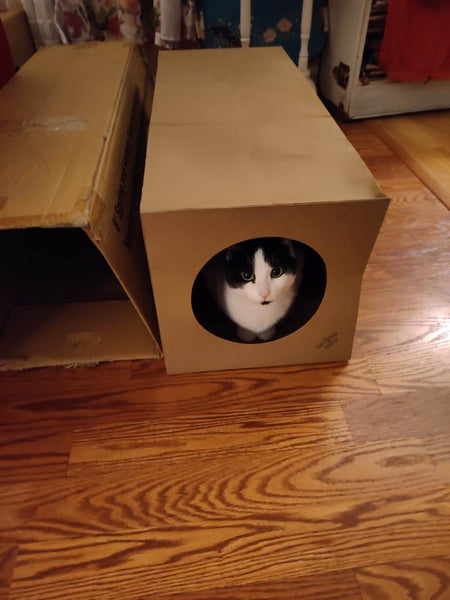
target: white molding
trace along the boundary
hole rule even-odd
[[[250,43],[251,25],[251,0],[241,0],[240,5],[240,38],[242,47],[249,47]]]
[[[298,64],[298,68],[305,76],[311,85],[315,88],[315,85],[310,76],[310,71],[308,65],[309,56],[308,49],[312,20],[313,0],[303,0],[302,9],[300,35],[300,50]]]

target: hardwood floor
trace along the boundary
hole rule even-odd
[[[450,111],[440,111],[419,114],[373,119],[369,124],[371,128],[420,178],[450,209]]]
[[[73,369],[55,368],[0,374],[0,599],[15,600],[449,600],[450,594],[450,454],[448,210],[375,132],[370,121],[341,126],[393,201],[365,274],[354,355],[349,363],[167,376],[162,362],[125,362]]]

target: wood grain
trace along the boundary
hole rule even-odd
[[[450,208],[450,111],[437,111],[433,113],[409,115],[369,120],[369,126],[417,175],[436,195],[445,204]]]
[[[301,450],[221,455],[192,458],[186,461],[165,459],[156,463],[130,461],[128,465],[109,461],[90,466],[88,471],[80,465],[72,472],[74,476],[53,481],[44,486],[33,484],[16,485],[13,490],[0,487],[0,506],[4,519],[0,526],[0,532],[4,540],[31,542],[41,540],[167,526],[212,524],[216,522],[251,519],[270,523],[280,520],[301,522],[317,534],[355,525],[388,506],[399,515],[406,514],[410,505],[425,507],[436,501],[436,515],[429,514],[426,521],[432,529],[442,518],[441,509],[446,506],[445,490],[437,465],[448,465],[448,443],[430,445],[428,438],[411,438],[407,440],[371,443],[366,445],[322,443]],[[402,477],[401,494],[398,483],[398,476]]]
[[[361,347],[361,352],[371,356],[371,373],[381,390],[386,393],[402,391],[413,391],[418,388],[426,388],[435,387],[447,389],[450,382],[450,372],[448,366],[450,362],[449,339],[449,331],[447,319],[443,317],[431,318],[426,317],[408,321],[398,320],[395,330],[388,322],[379,323],[377,329],[371,328],[367,325],[361,326],[358,335],[358,341]]]
[[[297,578],[287,578],[282,580],[239,586],[233,586],[205,591],[188,592],[181,594],[159,596],[152,596],[152,600],[251,600],[255,598],[262,600],[308,600],[312,599],[319,600],[361,600],[361,593],[355,575],[352,571],[323,573],[316,575]]]
[[[224,580],[230,585],[242,585],[250,579],[255,582],[294,576],[301,570],[304,575],[392,561],[407,549],[409,559],[423,557],[425,539],[430,541],[427,551],[441,555],[448,548],[449,515],[433,526],[428,523],[427,510],[435,511],[437,497],[418,500],[414,499],[407,504],[400,502],[396,510],[390,503],[376,507],[367,507],[357,519],[358,525],[337,521],[335,527],[319,533],[308,519],[264,522],[246,519],[239,523],[222,521],[216,525],[196,527],[184,526],[118,533],[112,535],[62,539],[22,545],[17,560],[10,598],[56,598],[68,596],[75,599],[86,597],[86,590],[95,588],[97,598],[149,597],[169,591],[188,592],[219,587]]]
[[[166,376],[163,361],[128,361],[76,369],[55,368],[0,374],[0,597],[10,600],[288,600],[431,600],[448,600],[450,497],[448,278],[448,236],[450,225],[448,210],[404,162],[362,121],[341,126],[384,188],[393,199],[364,276],[353,359],[347,364],[314,365]]]
[[[387,598],[398,600],[447,600],[450,596],[450,559],[446,557],[435,557],[412,561],[408,561],[374,566],[357,569],[356,574],[361,590],[363,600],[381,600]]]
[[[450,419],[450,405],[448,388],[434,388],[425,392],[423,390],[407,393],[381,395],[376,398],[344,401],[343,406],[345,417],[355,440],[365,442],[371,441],[403,439],[421,435],[435,436],[448,434]]]
[[[392,201],[365,274],[362,290],[357,333],[357,356],[369,357],[370,371],[383,393],[414,391],[417,387],[428,388],[432,386],[447,387],[449,382],[450,346],[449,308],[450,280],[447,275],[449,258],[450,220],[449,212],[392,150],[386,147],[375,135],[374,122],[370,121],[370,130],[366,123],[346,124],[343,128],[385,191],[392,196]]]
[[[4,481],[9,482],[39,480],[45,480],[66,475],[72,438],[72,432],[60,432],[52,430],[48,431],[40,429],[36,431],[28,431],[9,429],[0,430],[0,482]]]
[[[9,596],[9,591],[14,569],[18,547],[0,544],[0,600],[8,600]]]
[[[116,467],[123,463],[127,468],[131,461],[146,461],[164,458],[185,460],[211,456],[216,459],[224,455],[267,451],[301,450],[319,442],[347,441],[351,439],[346,419],[339,404],[333,401],[313,402],[305,401],[288,415],[278,415],[273,405],[270,414],[261,407],[256,414],[231,414],[217,415],[212,423],[205,420],[204,415],[195,415],[155,421],[140,421],[100,427],[88,427],[75,430],[71,449],[69,473],[73,472],[73,466],[82,463],[113,463]]]
[[[22,429],[28,431],[34,423],[40,428],[64,428],[81,427],[91,422],[94,415],[96,423],[121,423],[124,419],[137,421],[171,417],[183,414],[200,414],[212,416],[227,414],[246,414],[251,418],[256,414],[272,414],[274,407],[286,414],[293,414],[302,401],[322,401],[379,392],[379,388],[369,373],[369,365],[365,358],[356,359],[350,364],[312,365],[168,376],[161,361],[141,361],[100,365],[96,368],[80,368],[73,372],[58,368],[30,372],[1,374],[0,403],[2,407],[2,422],[6,427],[14,425],[16,431]],[[49,373],[49,388],[43,383],[33,392],[33,379],[41,376],[42,371]],[[77,379],[72,378],[75,371]]]

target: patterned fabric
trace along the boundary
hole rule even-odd
[[[56,0],[56,17],[59,27],[67,42],[72,43],[94,40],[126,39],[140,43],[145,41],[146,37],[142,21],[142,5],[146,0]]]
[[[157,46],[168,49],[174,49],[184,47],[195,47],[197,43],[196,18],[196,11],[195,0],[153,0],[154,13],[155,19],[155,42]]]

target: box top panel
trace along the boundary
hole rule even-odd
[[[149,138],[141,213],[177,210],[300,203],[335,202],[370,199],[384,196],[362,161],[328,113],[309,84],[281,48],[177,51],[160,54]]]
[[[112,42],[53,47],[40,51],[32,57],[0,92],[0,228],[31,226],[71,225],[82,226],[87,224],[95,197],[95,181],[98,167],[112,123],[121,85],[134,46],[125,42]]]

